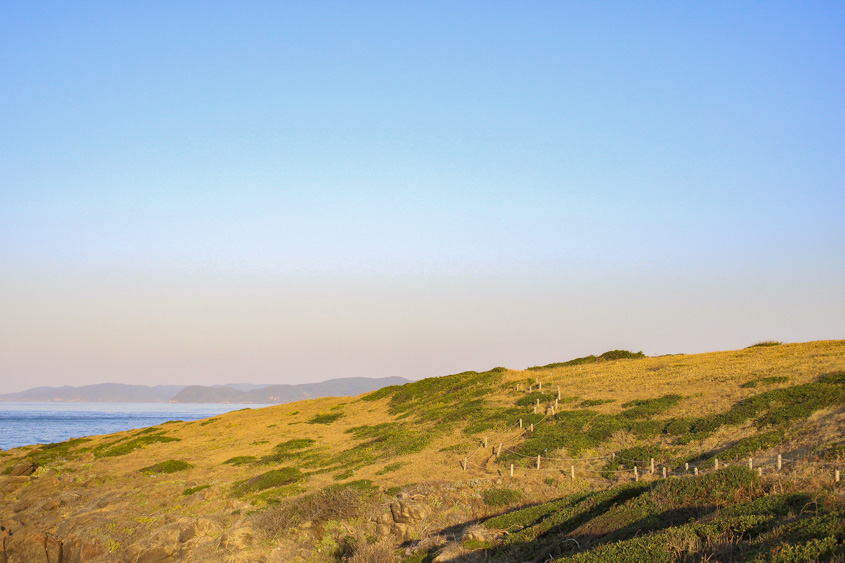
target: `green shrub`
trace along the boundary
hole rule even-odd
[[[759,434],[740,440],[728,448],[718,454],[719,459],[728,460],[732,460],[749,457],[750,455],[758,452],[767,450],[784,442],[786,438],[784,431],[779,429]]]
[[[235,488],[235,492],[241,495],[256,492],[275,487],[279,487],[295,483],[302,480],[304,476],[300,470],[292,467],[283,467],[283,468],[272,470],[237,484]]]
[[[561,367],[565,367],[596,363],[607,361],[612,361],[624,359],[638,359],[647,357],[641,352],[634,353],[624,350],[613,350],[604,353],[599,356],[591,355],[563,362],[554,363],[543,366],[535,366],[527,368],[527,370],[541,370]]]
[[[330,424],[335,421],[344,416],[344,412],[335,412],[333,413],[329,413],[319,414],[314,416],[306,421],[307,423],[312,424]]]
[[[509,506],[520,500],[523,497],[521,491],[515,489],[505,488],[494,488],[482,492],[482,499],[488,506],[497,507]]]
[[[63,442],[40,445],[34,450],[28,453],[25,458],[33,464],[37,466],[42,466],[55,461],[70,459],[72,450],[78,450],[79,446],[92,440],[88,438],[77,438],[68,440]]]
[[[623,404],[622,407],[626,409],[621,415],[629,418],[638,418],[651,417],[662,413],[677,404],[683,397],[676,394],[670,394],[657,398],[631,401]]]
[[[392,472],[396,471],[401,468],[405,464],[398,462],[387,465],[374,474],[380,476]]]
[[[588,399],[581,402],[580,406],[585,408],[589,407],[598,406],[604,404],[615,402],[615,399]]]
[[[201,485],[185,489],[182,493],[183,496],[188,496],[200,491],[204,490],[210,487],[212,485],[205,484],[207,485]]]
[[[256,463],[259,459],[254,456],[237,456],[228,459],[223,462],[225,464],[229,464],[234,466],[238,466],[248,464]]]
[[[200,426],[203,426],[211,424],[220,420],[219,416],[214,418],[210,418],[200,423]]]
[[[768,347],[777,346],[782,344],[782,342],[776,341],[762,341],[747,347],[746,349],[761,347]]]
[[[96,457],[112,457],[126,455],[134,451],[156,443],[164,443],[180,441],[180,438],[171,437],[167,436],[163,434],[153,434],[138,437],[123,443],[115,443],[115,442],[103,444],[93,449],[92,451]]]
[[[278,444],[274,448],[272,453],[262,457],[259,462],[265,464],[282,463],[294,460],[306,462],[314,458],[316,454],[315,450],[308,447],[315,444],[316,440],[305,438],[300,439],[292,439]]]
[[[535,405],[538,399],[541,405],[544,403],[553,402],[556,397],[556,394],[546,392],[534,391],[518,399],[515,403],[516,406],[524,406],[531,407]]]
[[[190,469],[194,466],[184,461],[178,460],[168,460],[137,470],[140,472],[147,475],[162,474],[167,474]]]

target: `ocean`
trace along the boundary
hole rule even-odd
[[[72,438],[109,433],[152,426],[171,420],[197,420],[245,408],[259,408],[271,405],[248,404],[139,403],[83,403],[61,402],[38,403],[30,402],[0,402],[0,451],[26,445],[59,442]]]

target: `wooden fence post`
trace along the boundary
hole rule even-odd
[[[521,419],[519,419],[519,428],[522,429],[523,427],[523,420]]]
[[[665,480],[667,477],[667,468],[664,466],[663,465],[662,471],[662,475]]]
[[[717,471],[719,468],[719,462],[718,458],[714,458],[714,466]]]
[[[763,472],[763,468],[762,467],[758,467],[757,470],[759,476],[762,476]]]
[[[694,475],[698,476],[699,469],[698,467],[694,467]]]
[[[467,467],[467,458],[464,458],[463,462],[462,463],[462,467],[463,471],[466,471]]]
[[[497,449],[496,456],[497,460],[500,456],[502,447],[502,443],[500,442]]]
[[[749,469],[753,470],[753,458],[751,457],[749,457],[748,461],[748,465]]]
[[[541,469],[540,468],[541,457],[539,454],[537,457],[536,466],[537,470]]]
[[[513,477],[514,475],[514,465],[512,464],[510,464],[510,476]]]
[[[839,470],[835,470],[834,475],[834,479],[836,483],[839,483],[840,481],[840,472]]]
[[[685,463],[685,472],[689,473],[689,463],[687,463],[689,462]]]
[[[560,386],[557,386],[557,400],[559,400],[561,399],[561,395]]]
[[[532,422],[530,425],[530,432],[534,433],[534,425]]]
[[[654,458],[650,458],[650,473],[653,474],[654,474],[655,470],[655,463]]]
[[[575,479],[575,468],[574,464],[572,465],[571,466],[571,480],[574,481]]]
[[[634,478],[637,483],[639,480],[639,476],[637,466],[635,465],[633,470],[634,474]]]
[[[783,455],[779,454],[777,456],[777,469],[779,472],[782,468],[782,456]]]
[[[488,446],[488,440],[486,434],[484,437],[483,446],[484,444],[484,449],[486,450]]]

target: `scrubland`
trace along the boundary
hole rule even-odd
[[[766,343],[735,351],[653,357],[622,350],[519,371],[504,368],[432,378],[351,398],[327,398],[230,413],[202,421],[165,423],[156,427],[0,452],[0,563],[51,561],[121,561],[141,563],[188,561],[420,562],[433,561],[845,561],[845,489],[835,473],[845,468],[845,340],[795,344]]]

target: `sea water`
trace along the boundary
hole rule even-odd
[[[259,408],[271,405],[247,404],[142,403],[88,403],[54,402],[43,403],[27,402],[0,402],[0,451],[26,445],[59,442],[72,438],[103,434],[157,425],[170,420],[188,421],[201,419],[245,408]]]

